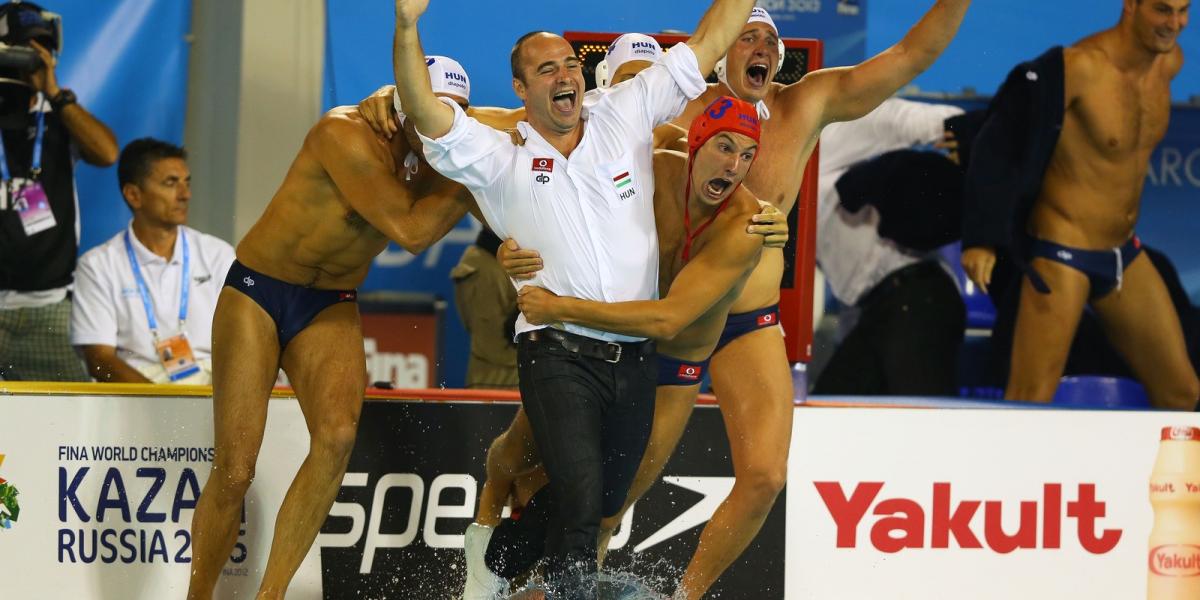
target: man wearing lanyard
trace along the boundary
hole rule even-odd
[[[235,254],[227,242],[186,227],[190,194],[190,176],[183,148],[149,138],[130,142],[122,152],[117,173],[123,196],[134,214],[129,228],[82,256],[76,276],[75,300],[71,321],[71,342],[85,358],[89,374],[98,381],[206,384],[211,381],[211,325],[220,288]]]
[[[509,135],[486,126],[435,97],[425,72],[416,23],[428,4],[426,0],[396,0],[395,71],[398,94],[423,143],[426,157],[435,169],[469,189],[488,223],[501,238],[512,237],[541,250],[547,266],[533,282],[557,293],[606,302],[653,299],[657,295],[658,243],[653,214],[652,129],[680,114],[687,102],[704,91],[704,78],[731,43],[752,9],[752,0],[715,0],[689,42],[675,46],[661,61],[584,107],[581,62],[565,39],[542,31],[519,38],[512,52],[513,88],[524,104],[528,121],[517,124],[525,145],[515,145]],[[550,489],[559,509],[547,540],[547,581],[564,598],[595,597],[588,580],[596,572],[597,536],[601,517],[619,512],[651,431],[657,366],[652,341],[576,326],[538,328],[522,317],[517,320],[519,376],[523,402],[550,478]]]
[[[78,249],[78,211],[73,173],[75,153],[88,163],[105,168],[115,162],[119,150],[111,130],[80,106],[73,92],[58,85],[55,74],[56,54],[60,43],[55,16],[28,2],[0,4],[0,21],[7,26],[0,42],[33,49],[40,59],[39,68],[28,74],[5,75],[26,83],[28,90],[10,82],[4,92],[5,99],[11,101],[23,91],[32,96],[28,115],[3,115],[4,130],[0,140],[0,279],[0,379],[78,381],[86,380],[86,374],[67,337],[71,308],[69,293]]]

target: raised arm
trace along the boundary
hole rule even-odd
[[[345,201],[371,225],[409,252],[418,254],[443,237],[474,206],[472,195],[462,186],[441,177],[434,178],[431,184],[410,188],[392,171],[373,135],[368,132],[366,126],[338,116],[325,116],[305,142],[331,177]]]
[[[426,10],[429,0],[395,0],[396,18],[393,53],[394,74],[399,95],[407,118],[412,119],[418,132],[430,138],[440,138],[450,131],[454,118],[454,111],[435,96],[432,89],[417,29],[417,20]]]
[[[119,156],[119,149],[116,138],[110,128],[76,102],[59,105],[61,119],[84,161],[92,165],[102,167],[110,166],[116,162]],[[56,57],[36,41],[30,41],[31,46],[41,58],[42,67],[32,75],[33,86],[52,102],[61,98],[62,89],[58,85],[56,75]]]
[[[905,36],[901,41],[879,54],[856,66],[818,70],[805,77],[804,92],[796,96],[808,96],[809,101],[814,93],[823,100],[822,125],[862,118],[932,65],[953,39],[970,4],[970,0],[937,0],[935,4]]]
[[[726,54],[746,23],[755,2],[754,0],[715,0],[700,21],[695,32],[686,43],[694,51],[701,73],[706,75],[712,72],[718,60]]]
[[[756,265],[762,246],[760,236],[740,233],[740,222],[736,225],[739,231],[723,231],[677,275],[667,296],[659,300],[605,303],[569,297],[558,297],[537,286],[523,286],[518,293],[518,306],[532,324],[565,322],[617,333],[666,340],[672,339],[703,315],[735,287],[743,276]]]

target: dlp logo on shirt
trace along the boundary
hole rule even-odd
[[[631,198],[636,194],[636,189],[633,185],[632,177],[628,171],[625,171],[613,178],[615,188],[620,198],[624,200]]]

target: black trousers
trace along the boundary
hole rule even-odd
[[[569,351],[561,343],[546,339],[533,340],[525,333],[518,343],[518,368],[522,401],[550,481],[549,486],[554,506],[546,536],[545,577],[556,599],[594,598],[594,575],[597,569],[597,540],[601,518],[619,513],[647,445],[653,421],[657,363],[652,342],[623,344],[619,361],[611,362]]]
[[[838,348],[815,384],[812,394],[831,395],[957,395],[957,360],[965,329],[965,307],[956,285],[936,262],[927,261],[900,269],[888,276],[859,301],[861,313],[858,323]]]

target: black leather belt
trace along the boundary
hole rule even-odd
[[[475,241],[476,245],[489,254],[494,257],[502,243],[502,241],[494,232],[485,226],[479,233]]]
[[[533,343],[552,343],[578,355],[602,360],[612,363],[617,363],[624,357],[643,356],[655,353],[655,346],[653,340],[620,343],[616,342],[609,342],[551,328],[544,328],[521,334],[524,338]]]

